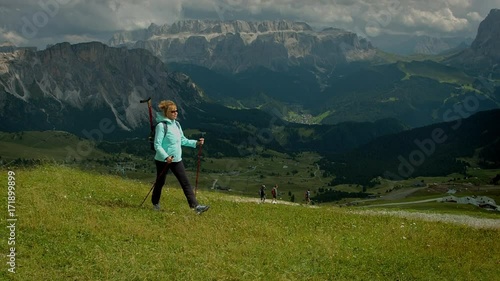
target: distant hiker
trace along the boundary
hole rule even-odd
[[[260,191],[259,191],[261,203],[264,203],[266,198],[266,194],[265,192],[266,186],[264,184],[260,187]]]
[[[305,193],[305,198],[306,204],[310,204],[310,190],[308,189]]]
[[[278,186],[276,183],[275,185],[272,189],[271,191],[272,195],[272,203],[275,204],[277,203],[277,196],[278,190],[277,192]]]
[[[163,186],[165,182],[166,176],[169,170],[173,173],[181,186],[190,208],[194,209],[199,214],[208,210],[210,206],[199,205],[192,187],[185,172],[185,168],[182,159],[182,151],[181,146],[185,146],[194,148],[204,143],[204,138],[200,138],[199,141],[188,139],[184,136],[181,126],[176,119],[178,115],[177,105],[172,101],[168,100],[162,100],[158,106],[162,113],[157,113],[156,120],[158,124],[155,129],[154,148],[156,152],[154,159],[156,164],[157,176],[152,195],[153,210],[160,210],[160,205],[159,203]],[[167,131],[165,135],[165,128],[161,122],[165,123],[167,127]]]

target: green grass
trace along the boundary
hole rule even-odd
[[[439,55],[428,55],[422,54],[406,55],[401,55],[390,53],[385,52],[380,50],[377,50],[377,55],[382,61],[382,63],[390,63],[403,62],[422,61],[426,61],[428,60],[437,62],[441,61],[444,57]]]
[[[81,158],[97,158],[106,156],[107,154],[95,148],[93,143],[87,140],[79,138],[69,133],[61,131],[28,131],[26,132],[10,133],[0,132],[0,154],[4,161],[10,161],[17,158],[30,159],[41,159],[59,161],[65,161],[69,155],[76,155]]]
[[[268,204],[238,202],[220,192],[199,191],[199,202],[210,204],[211,208],[206,214],[196,215],[190,210],[177,183],[169,181],[162,196],[163,212],[151,211],[149,199],[142,208],[138,206],[149,190],[151,183],[123,179],[119,177],[86,172],[63,166],[46,166],[29,169],[14,168],[16,187],[16,274],[9,273],[5,261],[0,275],[0,280],[495,280],[500,274],[500,229],[477,229],[459,225],[393,217],[355,214],[348,208],[323,207],[311,208],[300,205]],[[7,169],[0,170],[0,181],[7,187]],[[3,188],[2,201],[6,205],[7,189]],[[3,253],[8,251],[7,241],[3,238]],[[2,228],[2,237],[8,236],[8,229]],[[8,213],[4,205],[4,218]]]
[[[215,179],[219,185],[233,189],[230,193],[248,196],[257,196],[259,188],[263,183],[270,187],[277,183],[280,187],[279,191],[283,199],[290,200],[289,192],[297,198],[302,199],[304,191],[308,188],[317,188],[325,185],[333,178],[323,178],[322,173],[314,162],[320,159],[317,154],[305,152],[294,158],[288,155],[271,151],[265,151],[270,157],[259,157],[253,156],[233,158],[227,157],[222,159],[203,157],[201,161],[198,186],[202,189],[210,189]],[[155,174],[155,169],[152,161],[154,154],[148,150],[148,154],[142,157],[120,154],[109,154],[98,149],[88,141],[64,132],[47,131],[43,132],[30,131],[19,133],[0,133],[0,159],[5,164],[18,158],[50,160],[49,162],[64,163],[87,170],[92,170],[101,173],[118,175],[129,178],[141,180],[151,179]],[[183,159],[189,176],[195,179],[197,164],[197,150],[185,149]],[[122,172],[116,169],[116,163],[122,161],[135,164],[136,171],[126,170]],[[68,151],[79,151],[79,146],[84,153],[77,154],[78,158],[74,163],[72,157],[68,163]],[[145,141],[143,145],[148,145]]]
[[[452,68],[428,61],[424,62],[412,61],[414,62],[399,62],[398,65],[400,70],[406,73],[406,77],[402,80],[408,79],[412,76],[419,76],[428,78],[436,80],[442,83],[449,83],[461,85],[466,84],[472,84],[473,79],[463,72],[457,69]]]

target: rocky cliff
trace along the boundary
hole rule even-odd
[[[487,57],[491,59],[499,61],[500,59],[500,9],[492,9],[486,18],[481,22],[479,26],[477,35],[475,39],[471,45],[471,49],[476,55],[481,56]]]
[[[216,21],[186,20],[163,26],[151,25],[147,30],[119,33],[115,34],[108,43],[112,46],[126,46],[130,48],[142,48],[147,49],[167,63],[176,62],[200,65],[210,69],[234,72],[239,72],[249,68],[260,66],[276,70],[298,65],[315,68],[319,70],[325,68],[330,69],[340,63],[372,59],[375,55],[375,50],[369,42],[364,39],[360,39],[356,34],[339,29],[330,28],[315,32],[307,23],[286,21],[267,21],[257,22],[235,21]]]
[[[157,103],[160,99],[171,99],[177,102],[181,110],[189,103],[196,103],[202,100],[201,91],[185,75],[168,73],[163,62],[143,49],[129,50],[125,48],[113,48],[97,42],[72,45],[68,43],[60,43],[42,51],[18,50],[11,52],[0,53],[0,114],[2,121],[0,127],[3,131],[39,129],[59,129],[77,133],[83,128],[92,129],[97,128],[102,120],[108,119],[120,131],[133,131],[144,127],[148,120],[146,105],[138,103],[142,99],[150,97]]]
[[[500,29],[498,28],[500,25],[500,9],[492,9],[484,20],[480,23],[476,37],[469,48],[447,59],[445,62],[452,65],[461,66],[474,71],[479,72],[487,76],[494,72],[496,76],[500,75],[500,69],[498,65],[500,62]]]

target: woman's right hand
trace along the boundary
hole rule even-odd
[[[170,156],[166,158],[165,161],[170,164],[171,163],[172,163],[174,156]]]

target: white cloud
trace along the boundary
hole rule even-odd
[[[478,22],[483,20],[485,18],[483,17],[477,12],[469,12],[468,14],[467,12],[467,17],[472,21],[476,21]]]
[[[463,30],[467,27],[469,23],[467,19],[463,18],[458,18],[454,16],[452,11],[448,7],[440,10],[434,11],[425,11],[413,9],[407,14],[403,16],[403,23],[410,27],[417,27],[428,28],[434,30],[445,32],[453,32]]]
[[[182,16],[182,1],[114,1],[110,6],[113,11],[114,9],[114,15],[112,15],[112,20],[115,25],[121,29],[130,30],[140,28],[147,28],[151,23],[162,24],[179,20]]]
[[[0,43],[2,43],[2,41],[10,42],[17,46],[18,46],[25,43],[26,41],[26,39],[21,36],[20,36],[15,32],[6,30],[2,28],[0,28]]]
[[[188,18],[201,19],[205,18],[227,20],[239,19],[244,20],[270,20],[283,19],[304,21],[315,27],[335,27],[368,34],[374,36],[381,33],[396,34],[412,34],[447,35],[451,33],[455,35],[474,36],[479,23],[488,13],[490,8],[500,8],[500,0],[359,0],[38,0],[34,1],[22,0],[2,0],[0,11],[0,26],[2,30],[0,40],[6,40],[7,37],[19,44],[31,44],[39,46],[48,42],[65,38],[73,40],[80,38],[104,38],[115,31],[146,28],[152,23],[160,25]],[[35,27],[29,35],[26,31],[28,22]],[[44,8],[43,3],[52,10],[52,12]]]

